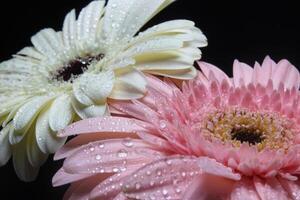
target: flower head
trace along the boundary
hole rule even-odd
[[[53,179],[54,185],[73,183],[66,195],[66,199],[94,198],[105,199],[183,199],[187,200],[196,199],[298,199],[300,195],[299,170],[300,165],[299,114],[299,89],[300,78],[298,70],[285,59],[276,64],[268,56],[261,66],[257,62],[254,68],[235,60],[233,68],[233,78],[229,78],[225,73],[211,64],[200,62],[201,71],[195,79],[184,83],[180,89],[167,79],[163,81],[149,76],[149,92],[143,99],[126,102],[115,101],[110,105],[125,116],[121,117],[97,118],[77,122],[60,133],[61,137],[79,133],[56,154],[57,159],[66,158],[63,166]]]
[[[192,63],[202,56],[198,47],[206,46],[206,37],[195,27],[193,22],[186,20],[175,20],[162,23],[137,34],[140,28],[158,12],[175,0],[108,0],[106,7],[104,0],[92,2],[81,11],[77,19],[73,9],[65,18],[62,31],[57,32],[52,29],[43,29],[31,38],[34,47],[25,47],[11,59],[0,64],[0,122],[4,125],[1,134],[1,152],[0,161],[1,165],[6,163],[12,152],[15,169],[19,177],[24,180],[32,180],[37,173],[38,169],[49,153],[53,153],[65,142],[65,138],[57,138],[56,132],[62,129],[75,120],[82,118],[101,116],[109,114],[107,99],[134,99],[143,97],[146,91],[146,80],[142,72],[182,79],[190,79],[197,75]]]

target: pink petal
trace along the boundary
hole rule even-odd
[[[262,85],[262,86],[266,86],[268,82],[269,79],[271,78],[273,69],[276,65],[276,64],[268,55],[264,60],[261,67],[260,74],[258,81],[258,83]]]
[[[230,199],[233,200],[260,200],[260,198],[257,193],[252,180],[246,179],[248,178],[243,178],[241,181],[237,182],[233,189],[231,193]]]
[[[109,177],[105,180],[101,182],[91,191],[90,196],[91,199],[103,199],[107,200],[119,198],[124,197],[124,195],[121,195],[122,189],[122,187],[125,181],[132,172],[133,172],[138,168],[134,168],[123,173],[114,174],[114,175]]]
[[[185,200],[204,200],[217,199],[215,200],[227,199],[231,192],[235,182],[229,179],[224,179],[226,178],[206,174],[202,174],[195,178],[194,178],[192,182],[188,187],[182,199]]]
[[[135,120],[133,119],[124,118],[120,117],[104,117],[100,118],[93,118],[82,120],[73,124],[69,126],[61,132],[59,134],[60,137],[62,137],[80,134],[103,132],[120,133],[120,132],[125,133],[134,133],[138,131],[139,130],[144,130],[139,126],[137,125]]]
[[[125,140],[132,138],[137,138],[137,135],[130,133],[117,133],[113,134],[109,133],[100,133],[102,134],[96,133],[90,133],[92,134],[87,134],[79,135],[75,137],[69,141],[61,148],[57,151],[54,157],[54,160],[57,160],[65,158],[69,156],[73,153],[80,147],[83,145],[96,141],[103,140],[107,138],[113,139],[114,138],[126,138],[123,140],[127,141]]]
[[[95,175],[84,180],[77,182],[73,183],[68,189],[64,196],[63,200],[76,200],[89,199],[90,193],[97,184],[107,178],[108,174],[107,176],[103,176],[102,174],[98,175]]]
[[[62,168],[57,171],[52,180],[52,185],[55,187],[63,185],[81,180],[86,178],[92,176],[92,174],[70,174],[65,172],[63,168]]]
[[[162,153],[149,149],[149,145],[148,145],[141,140],[132,140],[125,141],[121,139],[111,139],[113,140],[98,141],[85,145],[81,147],[64,161],[64,170],[69,173],[114,173],[122,171],[125,171],[133,166],[140,165],[163,156]]]
[[[237,60],[235,60],[233,66],[233,75],[234,83],[236,87],[240,87],[244,85],[246,86],[251,83],[253,74],[253,68],[252,68],[248,65],[244,63],[241,63]]]
[[[281,185],[276,178],[263,179],[257,178],[259,177],[254,177],[254,184],[257,191],[259,195],[262,200],[272,200],[277,199],[284,200],[288,200],[289,198],[288,194]]]
[[[131,198],[144,199],[151,197],[158,199],[180,199],[193,179],[202,173],[206,173],[217,176],[224,177],[231,179],[237,180],[241,177],[237,174],[233,174],[231,170],[218,163],[214,160],[205,157],[201,158],[174,156],[166,159],[162,159],[151,163],[142,168],[135,173],[127,179],[124,190],[127,196]]]
[[[279,179],[280,182],[282,186],[294,200],[299,200],[300,198],[300,183],[299,179],[298,181],[292,181],[281,178],[282,179]]]
[[[282,83],[284,84],[285,88],[290,89],[293,87],[299,87],[299,72],[289,61],[285,60],[281,60],[277,65],[278,65],[276,70],[274,74],[273,75],[273,79],[274,87],[277,88],[278,88],[279,84]]]
[[[231,82],[226,74],[221,70],[217,67],[211,64],[204,62],[198,62],[198,64],[201,69],[203,73],[206,77],[209,77],[209,74],[212,73],[213,73],[214,77],[217,79],[219,83],[221,83],[225,80],[228,84],[231,84]]]

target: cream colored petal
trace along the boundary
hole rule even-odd
[[[50,109],[42,111],[37,120],[35,129],[36,135],[36,139],[35,137],[38,146],[41,151],[46,154],[54,153],[65,143],[66,139],[67,138],[60,138],[56,136],[56,132],[52,131],[49,125],[49,116],[51,111],[49,110]]]
[[[109,115],[109,111],[106,102],[102,104],[96,105],[86,106],[79,103],[76,99],[77,98],[73,98],[72,101],[72,105],[78,116],[82,119],[84,119],[98,117]]]
[[[137,70],[133,69],[130,69],[132,70],[117,73],[117,75],[113,90],[114,91],[110,94],[109,98],[114,99],[121,99],[125,100],[141,98],[145,95],[147,82],[143,74]]]
[[[31,41],[36,49],[44,55],[50,60],[53,60],[59,58],[56,56],[60,55],[62,55],[58,53],[63,49],[62,43],[63,45],[61,34],[57,33],[55,30],[48,28],[49,29],[44,29],[39,32],[31,38]]]
[[[65,94],[55,99],[52,104],[50,109],[49,120],[49,124],[52,131],[56,132],[64,128],[72,122],[74,116],[74,112],[71,103],[71,98],[69,95]]]
[[[35,48],[31,47],[26,47],[24,48],[17,53],[19,55],[25,56],[29,57],[33,59],[36,59],[37,61],[45,59],[45,56],[38,52]]]
[[[27,132],[37,116],[41,110],[47,103],[51,98],[49,97],[44,96],[41,96],[33,98],[22,106],[17,112],[13,120],[14,132],[13,136],[10,141],[13,144],[20,142]]]
[[[11,128],[11,124],[10,124],[6,126],[0,131],[0,166],[2,166],[6,164],[10,158],[11,156],[11,148],[9,142],[9,129]]]
[[[80,81],[78,80],[73,83],[73,93],[78,102],[86,106],[89,106],[94,104],[90,97],[87,96],[84,91],[84,88],[82,88],[82,85]]]
[[[16,173],[20,180],[27,182],[32,181],[37,177],[39,171],[39,167],[33,167],[30,163],[27,156],[26,145],[26,140],[23,140],[23,141],[15,145],[13,145],[12,149],[13,165]]]
[[[43,153],[40,149],[37,142],[35,134],[35,128],[33,127],[31,127],[26,137],[26,149],[28,160],[31,166],[35,167],[39,167],[44,164],[48,157],[48,153]]]
[[[112,71],[108,71],[97,74],[84,74],[77,80],[79,83],[79,88],[74,88],[81,91],[82,91],[83,95],[81,96],[85,96],[92,100],[95,104],[101,104],[107,100],[105,99],[109,96],[112,91],[115,77],[114,76],[114,72]],[[82,103],[81,98],[78,99],[75,91],[74,90],[75,95],[78,100],[78,101]],[[84,102],[82,104],[89,105]]]
[[[79,41],[83,41],[91,45],[95,44],[96,40],[96,38],[97,28],[102,15],[103,15],[105,2],[104,0],[99,0],[101,1],[93,1],[80,12],[77,22],[77,40]]]
[[[197,74],[197,71],[192,65],[191,68],[184,70],[165,70],[147,71],[144,72],[148,73],[163,76],[164,76],[177,79],[185,80],[189,80],[195,78]]]
[[[69,50],[71,52],[68,52],[70,57],[72,56],[71,51],[72,49],[73,51],[76,39],[76,14],[74,9],[68,13],[65,18],[63,25],[63,39],[65,48]]]
[[[130,38],[136,34],[138,30],[158,12],[165,7],[175,0],[150,0],[152,1],[146,0],[110,0],[107,5],[104,20],[104,27],[103,25],[105,39],[109,42],[116,42],[117,40],[126,39]]]

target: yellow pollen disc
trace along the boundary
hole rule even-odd
[[[217,139],[223,142],[230,142],[233,146],[238,147],[243,143],[247,143],[252,146],[256,146],[259,151],[260,151],[266,148],[271,149],[280,149],[287,150],[293,142],[294,134],[292,127],[292,121],[283,116],[276,113],[266,112],[256,112],[250,111],[246,109],[229,109],[231,110],[219,111],[215,111],[208,114],[202,125],[202,132],[207,139]]]

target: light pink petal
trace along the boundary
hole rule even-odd
[[[220,84],[224,81],[226,81],[230,86],[231,82],[226,74],[221,70],[217,67],[211,64],[204,62],[198,62],[198,64],[202,71],[204,75],[208,78],[210,73],[213,73],[215,78],[217,79]]]
[[[263,179],[257,178],[259,177],[254,177],[254,184],[257,191],[257,192],[262,200],[272,200],[277,199],[284,200],[288,200],[290,199],[287,192],[284,189],[276,178]]]
[[[235,182],[229,179],[224,179],[226,178],[211,175],[207,174],[200,174],[199,176],[194,178],[192,182],[188,187],[182,198],[184,200],[207,200],[214,199],[223,200],[227,199],[231,192]]]
[[[260,198],[257,193],[252,180],[251,180],[247,178],[243,178],[242,180],[237,182],[234,187],[231,193],[230,199],[233,200],[260,200]]]
[[[114,175],[109,177],[105,180],[101,182],[91,191],[90,196],[91,199],[102,199],[109,200],[114,199],[114,200],[118,198],[124,197],[124,195],[121,195],[123,184],[124,186],[124,183],[130,174],[136,170],[138,168],[134,168],[134,169],[127,170],[127,171],[123,173],[119,173],[115,174]]]
[[[175,156],[164,159],[158,160],[147,165],[139,170],[128,178],[124,187],[124,191],[128,197],[133,198],[142,199],[146,199],[150,197],[157,199],[180,199],[193,179],[202,173],[207,173],[213,175],[224,177],[237,180],[241,177],[237,174],[233,174],[231,170],[218,163],[214,160],[207,158],[199,158],[189,157]]]
[[[253,70],[250,66],[244,63],[242,63],[237,60],[235,60],[233,66],[233,75],[234,83],[236,87],[246,86],[252,82]]]
[[[127,169],[137,165],[141,165],[150,161],[156,159],[161,158],[163,154],[154,150],[149,149],[150,146],[145,143],[141,140],[136,140],[132,139],[125,141],[121,139],[111,139],[113,140],[98,141],[85,145],[79,148],[79,149],[66,159],[63,166],[65,171],[69,173],[115,173],[128,170]]]
[[[147,76],[148,87],[155,89],[155,90],[160,92],[161,93],[163,94],[161,95],[172,95],[172,91],[174,88],[174,86],[172,85],[167,84],[167,83],[162,81],[156,77],[151,75],[147,75],[146,78]]]
[[[299,200],[300,198],[300,183],[299,179],[298,181],[292,181],[281,178],[282,179],[279,179],[280,182],[282,186],[288,193],[293,200]]]
[[[134,133],[138,131],[138,130],[142,130],[144,129],[136,124],[136,120],[127,118],[119,117],[100,117],[98,118],[93,118],[82,120],[78,122],[74,123],[59,133],[59,136],[62,137],[80,134],[103,132],[120,133],[120,132],[125,133]]]
[[[127,139],[134,138],[138,138],[138,136],[134,134],[130,133],[117,133],[113,134],[109,133],[100,133],[102,134],[96,133],[89,133],[91,134],[87,134],[79,135],[75,137],[69,141],[61,148],[57,151],[54,157],[54,160],[57,160],[65,158],[69,156],[73,153],[79,148],[84,145],[95,141],[104,140],[107,138],[113,139],[116,138],[122,138],[126,141]]]
[[[274,87],[277,88],[278,88],[280,83],[283,83],[285,87],[285,88],[290,89],[293,87],[299,88],[299,72],[296,67],[293,66],[289,61],[285,60],[281,60],[277,65],[278,65],[276,70],[273,75],[273,79]]]
[[[63,185],[74,182],[84,179],[93,175],[94,174],[70,174],[65,172],[63,168],[62,168],[57,171],[52,180],[52,185],[55,187]]]
[[[109,174],[105,176],[102,174],[98,174],[80,181],[78,182],[73,183],[68,189],[64,196],[63,200],[78,200],[89,199],[90,193],[97,184],[107,178],[108,175],[109,177]]]
[[[276,63],[268,56],[267,55],[263,62],[261,67],[260,74],[258,79],[258,83],[263,86],[266,86],[267,84],[269,79],[272,78],[272,74],[275,69]]]

